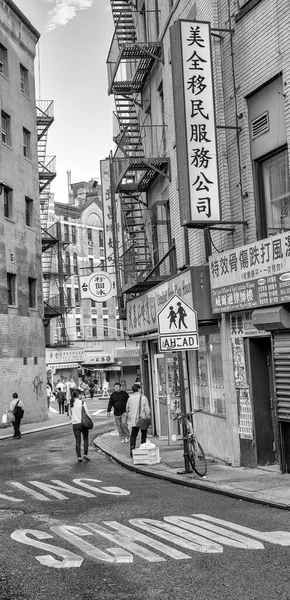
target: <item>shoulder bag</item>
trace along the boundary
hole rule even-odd
[[[150,418],[142,417],[141,414],[141,402],[142,396],[140,393],[139,404],[139,416],[136,425],[136,427],[139,427],[142,431],[147,430],[150,424]]]
[[[90,416],[87,413],[84,406],[84,401],[82,401],[82,405],[81,420],[81,424],[88,429],[92,429],[94,425],[92,420]]]

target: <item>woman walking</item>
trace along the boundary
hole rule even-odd
[[[89,438],[88,433],[89,429],[82,424],[82,405],[84,405],[85,412],[89,415],[88,409],[85,401],[82,401],[79,396],[79,392],[76,388],[72,393],[70,401],[69,415],[72,423],[74,436],[75,436],[76,446],[75,445],[78,462],[87,461],[91,461],[88,457],[88,446]],[[81,438],[83,436],[84,452],[83,459],[81,456]]]

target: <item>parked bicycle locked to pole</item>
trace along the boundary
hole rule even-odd
[[[187,449],[186,454],[189,460],[191,466],[194,471],[200,476],[205,476],[207,471],[207,461],[203,449],[198,440],[195,432],[192,417],[196,412],[202,412],[202,409],[198,409],[187,413],[182,413],[174,419],[182,422],[183,429],[183,433],[187,432],[186,433],[185,437]]]

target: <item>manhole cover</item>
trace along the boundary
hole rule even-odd
[[[4,509],[0,509],[0,519],[6,519],[16,517],[23,514],[24,511],[20,510],[14,510]]]

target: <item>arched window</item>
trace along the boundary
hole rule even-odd
[[[73,256],[73,272],[76,276],[78,273],[78,268],[77,257],[77,253],[74,253]]]
[[[69,252],[66,252],[65,255],[65,269],[66,275],[70,275],[71,270],[70,265],[70,256]]]

